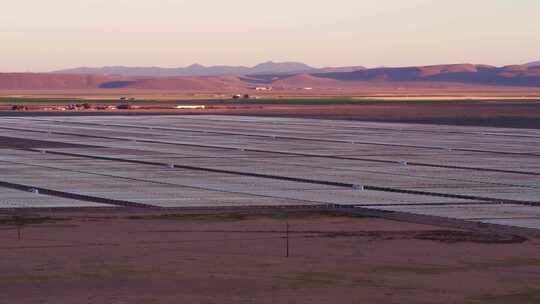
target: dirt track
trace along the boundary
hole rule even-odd
[[[0,221],[0,236],[3,241],[0,247],[0,303],[506,303],[536,303],[540,298],[540,245],[539,240],[500,235],[488,235],[475,232],[369,218],[355,218],[315,214],[268,214],[264,215],[222,214],[143,214],[94,212],[85,214],[62,213],[25,215],[34,219],[22,226],[21,239],[17,238],[17,221],[7,216]],[[290,223],[290,258],[285,258],[285,224]]]

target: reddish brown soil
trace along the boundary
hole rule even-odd
[[[423,103],[402,103],[398,104],[386,103],[358,105],[327,105],[315,106],[311,105],[295,106],[266,106],[262,109],[253,108],[247,109],[241,108],[225,110],[227,114],[258,116],[267,116],[313,118],[369,121],[386,122],[421,123],[459,125],[468,125],[531,128],[540,128],[540,103],[479,103],[473,104],[435,102],[431,104]]]
[[[172,105],[140,105],[142,109],[104,111],[88,110],[75,112],[63,111],[48,111],[44,110],[47,106],[29,105],[30,111],[12,111],[6,107],[0,106],[0,116],[79,115],[122,115],[177,114],[187,115],[208,114],[237,115],[310,118],[337,119],[386,122],[421,123],[459,125],[486,126],[525,128],[540,128],[540,102],[513,102],[509,101],[493,102],[450,102],[438,101],[436,102],[377,102],[348,105],[333,105],[329,104],[317,105],[221,105],[214,102],[205,102],[210,106],[204,110],[183,110],[171,109]],[[206,104],[203,100],[195,104]]]
[[[52,220],[35,219],[22,226],[21,239],[17,238],[16,222],[6,215],[0,222],[0,303],[398,303],[538,303],[540,295],[540,240],[498,235],[488,235],[431,226],[396,222],[380,219],[297,214],[287,216],[283,214],[255,215],[226,214],[186,215],[137,214],[115,212],[78,214],[60,213],[52,215]],[[285,224],[287,220],[290,224],[290,257],[285,259]]]

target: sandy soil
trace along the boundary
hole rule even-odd
[[[113,212],[108,213],[95,211],[83,213],[26,214],[24,223],[7,215],[0,216],[0,303],[309,303],[540,303],[540,240],[500,235],[484,235],[473,232],[373,218],[356,218],[318,214],[291,214],[271,213],[263,215],[223,214],[176,214]],[[290,258],[285,257],[286,248],[285,229],[286,221],[290,224]],[[18,240],[17,227],[21,227],[21,239]]]

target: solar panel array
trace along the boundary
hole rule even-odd
[[[304,119],[201,115],[197,116],[79,116],[57,117],[0,117],[1,140],[6,142],[0,144],[0,208],[76,206],[98,206],[130,204],[145,206],[174,207],[275,206],[332,204],[349,205],[391,211],[397,211],[527,227],[540,228],[540,130],[342,121]],[[9,146],[10,139],[28,142]],[[38,195],[28,189],[41,189]]]

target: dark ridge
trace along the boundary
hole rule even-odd
[[[99,88],[106,89],[114,89],[127,87],[130,85],[135,83],[135,81],[113,81],[109,82],[106,82],[99,85]]]

